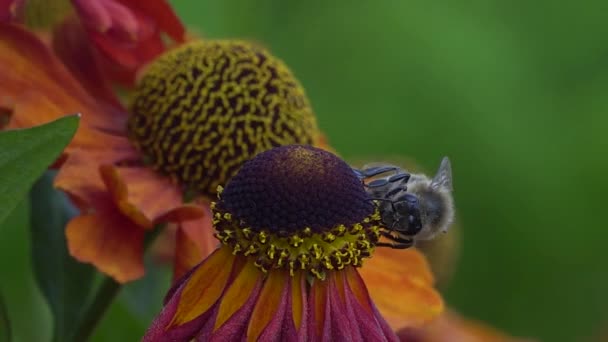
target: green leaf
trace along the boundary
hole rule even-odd
[[[11,327],[10,322],[8,317],[8,313],[2,296],[0,294],[0,342],[10,342],[11,340]]]
[[[79,116],[75,115],[62,118],[48,124],[26,129],[4,131],[0,132],[0,223],[4,220],[26,194],[37,178],[49,167],[70,141],[74,135],[78,126]]]
[[[68,341],[74,333],[90,295],[94,286],[95,272],[92,266],[78,262],[69,255],[66,244],[64,232],[66,224],[75,212],[64,194],[55,190],[52,186],[53,177],[51,172],[47,172],[32,188],[30,199],[31,205],[31,223],[32,255],[35,275],[39,286],[50,307],[53,316],[54,324],[53,341]]]

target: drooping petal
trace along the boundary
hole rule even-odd
[[[81,127],[86,126],[91,126],[116,130],[116,123],[113,117],[122,116],[122,123],[126,114],[119,109],[96,101],[84,89],[46,45],[32,33],[19,26],[0,23],[0,95],[0,106],[14,109],[12,115],[14,120],[27,123],[32,122],[39,124],[45,123],[67,114],[76,113],[82,113]],[[26,103],[27,111],[19,106]],[[46,104],[51,104],[51,108],[47,108]],[[36,101],[42,97],[46,100]]]
[[[100,170],[102,178],[118,207],[125,214],[143,227],[150,228],[157,222],[168,219],[179,220],[188,220],[200,218],[206,214],[200,206],[182,203],[182,192],[168,177],[164,177],[147,167],[119,167],[111,165],[101,165]]]
[[[329,298],[328,294],[329,286],[327,281],[316,282],[315,280],[314,286],[311,287],[309,299],[310,303],[309,304],[311,317],[311,323],[309,326],[309,337],[317,340],[328,341],[331,339],[331,314]]]
[[[199,266],[184,283],[182,290],[173,297],[179,297],[179,301],[175,313],[170,322],[165,328],[169,329],[173,327],[182,325],[191,321],[209,310],[214,303],[220,298],[228,282],[235,259],[231,254],[229,249],[223,248],[218,250],[214,253]]]
[[[71,255],[81,262],[92,263],[101,271],[111,276],[117,281],[123,283],[137,279],[144,275],[143,254],[143,245],[144,231],[136,225],[116,211],[108,208],[97,208],[97,212],[78,216],[70,221],[66,228],[66,235],[68,247]]]
[[[306,341],[308,336],[309,316],[309,308],[307,294],[307,284],[306,275],[303,273],[297,273],[291,280],[291,297],[288,303],[288,308],[287,313],[291,312],[291,317],[286,317],[286,324],[285,322],[287,336],[292,336],[291,330],[295,331],[299,341]]]
[[[281,307],[276,312],[274,316],[265,328],[259,338],[248,334],[247,338],[251,341],[268,341],[272,340],[279,341],[308,341],[308,332],[307,327],[308,321],[306,294],[306,282],[304,273],[298,273],[291,277],[287,277],[283,284],[280,301]],[[255,326],[255,312],[249,327]],[[275,296],[280,292],[275,292]]]
[[[266,280],[253,310],[247,330],[247,341],[257,341],[263,333],[270,336],[276,337],[281,335],[281,326],[284,318],[287,305],[287,301],[290,296],[290,277],[288,271],[281,270],[270,273]]]
[[[216,303],[224,291],[235,264],[235,259],[227,249],[218,249],[203,262],[188,273],[170,289],[167,295],[164,308],[154,321],[144,336],[143,341],[178,341],[191,339],[207,322],[213,323],[218,307]]]
[[[324,332],[323,336],[331,336],[330,341],[363,341],[363,337],[358,326],[352,326],[356,323],[350,302],[347,302],[344,297],[344,283],[341,281],[342,273],[334,272],[329,272],[327,281],[328,285],[326,295],[327,295],[330,308],[329,321],[330,330]],[[364,336],[372,341],[374,336]]]
[[[221,300],[217,317],[213,328],[212,335],[229,341],[236,340],[246,333],[247,326],[257,298],[262,287],[263,281],[263,274],[251,262],[247,262],[231,283],[223,296]],[[204,339],[207,335],[206,331],[199,337]]]
[[[352,268],[345,269],[344,277],[347,284],[345,292],[347,300],[350,300],[357,314],[357,320],[364,331],[368,331],[363,335],[372,334],[380,334],[390,340],[395,338],[394,332],[384,318],[378,311],[370,296],[366,285],[356,269]]]
[[[337,278],[338,288],[343,294],[342,296],[347,306],[351,307],[354,314],[354,319],[352,320],[357,326],[365,340],[378,340],[385,339],[396,342],[397,338],[384,319],[378,312],[373,304],[369,295],[365,284],[355,268],[348,267]]]
[[[397,251],[390,249],[378,248],[372,258],[366,262],[359,272],[367,285],[370,296],[382,315],[395,331],[404,327],[418,327],[438,316],[443,310],[443,302],[440,295],[433,287],[433,278],[428,265],[423,255],[415,249]]]

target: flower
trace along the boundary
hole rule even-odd
[[[309,103],[299,83],[283,63],[264,49],[245,41],[191,41],[156,58],[143,74],[132,97],[130,110],[124,107],[101,76],[93,66],[95,62],[86,46],[67,44],[62,47],[63,62],[33,34],[15,25],[0,24],[0,113],[9,113],[10,117],[5,128],[30,127],[76,111],[83,114],[80,127],[73,141],[57,163],[61,168],[55,182],[56,187],[68,193],[82,213],[69,222],[66,232],[69,251],[77,260],[94,264],[100,270],[120,282],[130,281],[143,276],[143,242],[145,234],[164,222],[178,222],[183,235],[195,242],[201,234],[200,229],[210,225],[208,198],[217,184],[224,184],[248,157],[275,146],[294,143],[315,144],[321,140]],[[181,251],[189,246],[198,247],[201,258],[212,251],[203,244],[184,243],[175,250]],[[193,265],[182,265],[179,269],[188,269]],[[179,258],[192,261],[195,257]]]
[[[221,247],[177,282],[167,295],[164,307],[145,335],[144,341],[235,340],[343,340],[396,341],[397,337],[371,300],[366,286],[358,271],[366,258],[372,257],[382,230],[377,204],[370,199],[359,179],[348,165],[331,153],[312,147],[293,145],[273,149],[259,154],[244,165],[219,194],[218,201],[212,206],[216,236],[222,243]],[[442,302],[430,281],[416,282],[418,292],[409,294],[412,283],[394,284],[393,300],[412,314],[424,316],[421,322],[441,313]],[[418,277],[427,278],[428,266],[422,257],[414,251],[418,258],[409,258],[412,273],[401,275],[402,279],[415,281]]]
[[[405,328],[397,332],[401,341],[432,342],[449,342],[453,341],[476,342],[531,342],[531,339],[519,338],[509,336],[499,331],[480,322],[465,318],[450,310],[446,310],[443,314],[429,324],[420,328]]]
[[[163,0],[147,1],[123,0],[71,0],[75,9],[82,27],[71,18],[67,20],[67,27],[62,29],[62,34],[70,35],[77,31],[83,30],[96,52],[95,56],[112,79],[120,81],[127,85],[132,85],[135,79],[135,74],[141,66],[151,61],[166,50],[168,44],[161,34],[165,34],[176,42],[182,44],[185,40],[185,29],[167,1]]]

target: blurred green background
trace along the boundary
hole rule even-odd
[[[463,227],[463,244],[456,274],[444,293],[448,303],[461,313],[485,321],[513,335],[534,337],[546,341],[585,341],[608,327],[608,272],[606,252],[608,237],[605,216],[608,163],[608,1],[468,1],[464,3],[417,1],[352,2],[311,0],[304,2],[272,0],[173,1],[173,5],[192,30],[208,38],[247,38],[257,40],[287,62],[305,86],[318,116],[319,123],[336,149],[347,158],[380,160],[386,156],[406,156],[418,161],[425,169],[434,170],[444,154],[452,158],[457,211]],[[2,229],[0,248],[2,288],[12,311],[17,311],[15,334],[22,341],[40,341],[50,328],[48,310],[33,283],[28,257],[26,206],[22,206]],[[142,290],[135,283],[112,309],[95,336],[96,341],[137,340],[160,304],[155,302],[164,288]]]

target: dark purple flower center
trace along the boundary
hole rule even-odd
[[[267,230],[280,236],[285,236],[309,228],[315,233],[326,231],[338,225],[351,225],[361,221],[374,212],[374,207],[361,182],[346,163],[334,155],[324,150],[302,145],[292,145],[272,149],[259,155],[245,164],[234,178],[228,183],[221,196],[221,205],[237,219],[242,220],[254,231]]]

